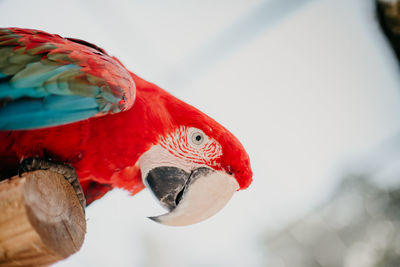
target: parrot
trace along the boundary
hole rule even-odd
[[[149,218],[159,223],[172,226],[181,226],[194,224],[213,216],[225,206],[236,191],[246,189],[251,184],[253,175],[248,154],[238,139],[219,123],[196,108],[180,100],[160,87],[141,78],[129,70],[117,59],[98,46],[80,39],[66,38],[40,30],[11,27],[0,29],[0,180],[26,172],[41,169],[60,173],[73,186],[83,208],[102,197],[113,188],[121,188],[134,195],[146,187],[150,190],[158,202],[168,212]]]

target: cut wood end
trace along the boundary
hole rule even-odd
[[[67,257],[80,249],[83,243],[86,230],[85,214],[73,189],[63,176],[54,172],[41,170],[28,173],[21,178],[16,177],[0,182],[0,229],[0,266],[7,262],[6,266],[43,265],[50,264]]]

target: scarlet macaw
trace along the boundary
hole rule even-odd
[[[81,40],[62,37],[37,30],[14,28],[0,28],[0,175],[4,178],[16,173],[22,161],[24,170],[52,168],[57,171],[61,165],[74,167],[88,204],[101,197],[112,188],[117,187],[128,190],[134,194],[143,189],[146,184],[169,212],[153,219],[166,225],[185,225],[195,223],[211,216],[221,209],[236,191],[248,187],[252,179],[249,157],[240,142],[227,130],[215,121],[195,108],[181,101],[157,86],[142,79],[125,68],[120,61],[95,45]],[[68,175],[63,171],[64,176],[73,184],[73,172]]]

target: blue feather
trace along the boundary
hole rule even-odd
[[[44,91],[43,88],[35,88],[31,87],[25,88],[16,88],[12,87],[9,83],[5,82],[7,83],[0,83],[0,99],[3,98],[11,98],[15,100],[16,99],[26,96],[37,98],[43,97],[49,95],[49,94]]]
[[[58,110],[70,111],[77,110],[82,110],[89,109],[98,108],[98,103],[97,105],[96,99],[87,97],[77,96],[78,95],[70,96],[63,96],[51,95],[53,96],[46,97],[43,102],[43,106],[47,109]]]
[[[0,110],[0,130],[7,130],[32,129],[54,126],[65,124],[89,118],[98,113],[98,108],[93,108],[81,110],[63,110],[45,109],[42,101],[38,99],[34,100],[22,100],[9,103]]]
[[[16,74],[10,81],[0,82],[0,99],[5,98],[11,98],[13,102],[8,102],[0,108],[0,130],[12,130],[41,128],[65,124],[89,118],[94,116],[99,112],[99,108],[96,98],[76,95],[72,95],[68,84],[64,82],[44,83],[48,80],[58,74],[64,73],[71,69],[80,67],[72,64],[61,66],[56,66],[34,65],[42,63],[38,62],[29,64],[24,70]],[[93,91],[99,90],[99,88],[94,86]],[[27,99],[22,97],[30,97],[33,99]]]

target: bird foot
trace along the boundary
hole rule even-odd
[[[69,164],[62,163],[35,157],[25,159],[21,162],[18,170],[18,174],[21,178],[22,173],[38,170],[47,170],[63,175],[64,177],[69,183],[73,188],[84,211],[86,206],[86,200],[75,170],[73,166]]]

